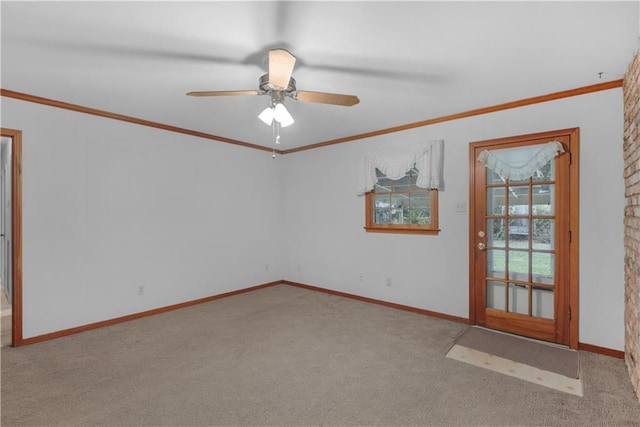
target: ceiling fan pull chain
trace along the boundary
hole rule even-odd
[[[276,130],[276,123],[277,123],[274,119],[272,122],[272,158],[275,159],[275,148]]]
[[[280,145],[280,136],[279,132],[280,128],[280,124],[277,120],[273,120],[272,123],[272,148],[273,146],[272,154],[272,158],[275,159],[275,155],[276,145]]]
[[[276,145],[280,145],[280,135],[281,123],[278,121],[276,121],[274,120],[276,132],[275,133],[275,141],[274,141]]]

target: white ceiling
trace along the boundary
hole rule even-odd
[[[419,121],[478,108],[622,78],[639,42],[639,1],[609,2],[365,2],[302,2],[17,2],[1,1],[1,88],[271,147],[271,130],[256,118],[269,101],[267,96],[194,98],[185,95],[187,91],[257,89],[259,77],[265,72],[268,48],[285,47],[299,59],[293,72],[299,89],[359,95],[360,103],[352,108],[287,100],[286,104],[297,123],[282,130],[282,150]]]

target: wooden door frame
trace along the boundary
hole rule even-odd
[[[22,172],[22,131],[4,128],[0,128],[0,132],[2,136],[11,138],[12,142],[12,161],[11,165],[12,183],[11,195],[12,201],[12,302],[12,346],[15,347],[23,345],[22,277],[22,184],[21,180]]]
[[[571,234],[569,245],[568,267],[569,271],[569,307],[570,313],[569,317],[568,340],[570,348],[577,349],[579,339],[579,128],[569,128],[558,130],[486,140],[469,142],[469,263],[469,323],[473,325],[477,324],[475,281],[475,258],[476,226],[475,192],[476,184],[474,171],[476,160],[474,154],[475,148],[479,146],[504,144],[521,142],[533,139],[548,138],[551,142],[555,137],[566,136],[569,140],[570,163],[569,180],[570,197],[569,204],[569,230]]]

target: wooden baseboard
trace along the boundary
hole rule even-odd
[[[312,290],[365,302],[381,305],[388,307],[461,323],[468,324],[468,319],[399,304],[384,301],[314,286],[285,280],[280,280],[246,288],[212,296],[141,312],[93,323],[40,335],[23,339],[19,345],[28,345],[63,337],[95,329],[113,325],[191,306],[208,302],[281,284]]]
[[[286,280],[279,280],[271,282],[221,294],[159,308],[98,322],[23,339],[20,345],[28,345],[75,334],[99,328],[113,325],[150,316],[212,301],[269,287],[281,284],[343,297],[428,316],[465,324],[469,324],[469,319],[418,308],[357,295]],[[608,356],[624,360],[625,353],[621,351],[579,342],[578,349]]]
[[[365,302],[376,304],[392,308],[428,316],[447,320],[465,324],[469,323],[468,319],[432,311],[404,305],[389,302],[361,296],[309,285],[285,280],[281,283],[288,285],[305,289],[312,290],[329,294],[343,297]]]
[[[450,315],[417,308],[370,298],[314,286],[285,280],[281,283],[288,285],[344,297],[361,301],[381,305],[388,307],[416,313],[433,317],[452,321],[465,324],[469,324],[469,320],[465,318]],[[620,359],[624,359],[625,353],[621,351],[584,343],[578,343],[578,350],[587,351],[612,357]]]
[[[625,351],[616,350],[604,347],[578,342],[578,350],[581,350],[590,352],[604,355],[620,359],[625,359]]]
[[[212,296],[163,307],[142,312],[80,326],[33,337],[23,339],[20,345],[28,345],[75,334],[95,329],[113,325],[154,315],[187,307],[212,301],[219,299],[253,291],[280,284],[283,282],[279,280],[246,288]]]

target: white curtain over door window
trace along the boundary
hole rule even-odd
[[[516,148],[493,150],[484,150],[478,156],[477,161],[501,176],[506,179],[517,180],[526,180],[533,176],[536,170],[540,169],[552,159],[565,151],[561,143],[557,141],[552,141],[542,145],[534,145]]]
[[[427,143],[418,144],[416,148],[412,148],[399,150],[398,148],[372,151],[362,153],[358,170],[357,195],[361,196],[374,189],[377,179],[376,168],[385,174],[389,179],[396,180],[402,179],[408,171],[415,167],[418,171],[416,186],[427,189],[444,190],[443,167],[443,158],[444,140],[434,140]]]

